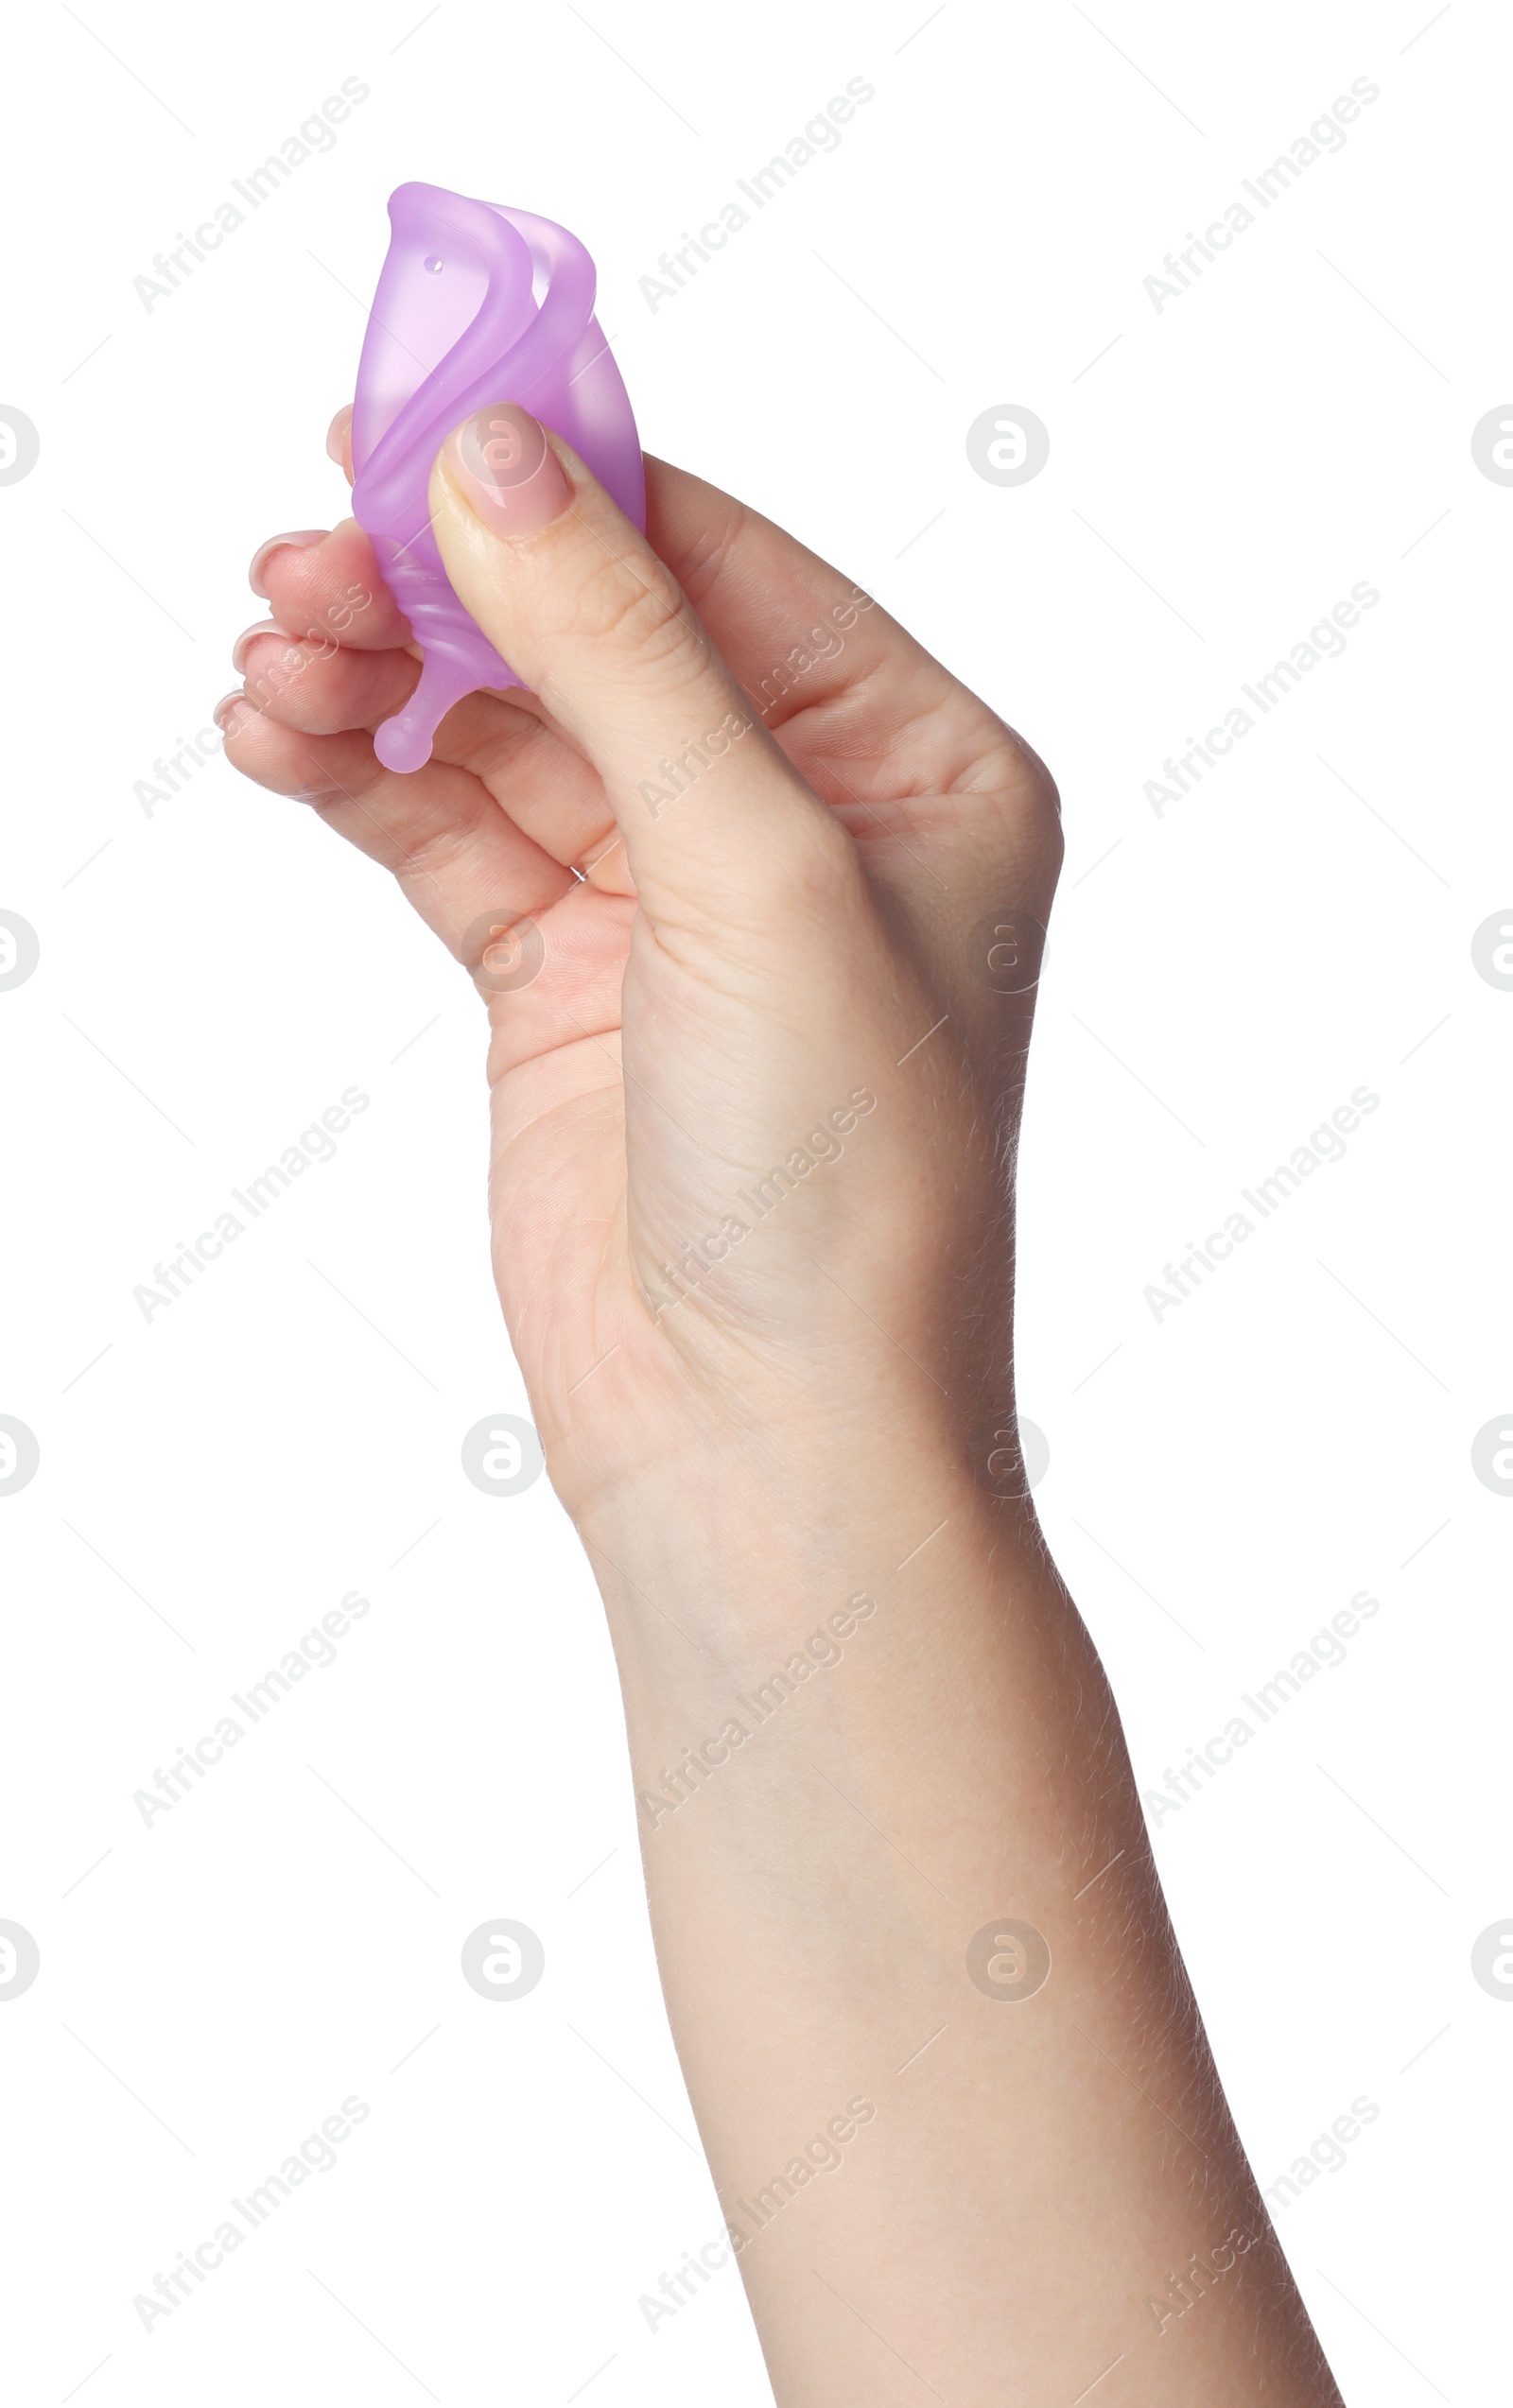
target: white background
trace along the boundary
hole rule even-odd
[[[486,1264],[481,1010],[380,874],[215,759],[148,815],[133,790],[226,690],[255,544],[345,512],[322,436],[351,386],[395,183],[418,178],[559,217],[585,238],[645,444],[744,494],[863,581],[1042,751],[1061,783],[1069,842],[1034,1051],[1022,1177],[1021,1400],[1052,1450],[1038,1498],[1052,1545],[1105,1654],[1148,1790],[1364,1588],[1382,1603],[1347,1652],[1156,1833],[1162,1872],[1247,2147],[1268,2185],[1363,2094],[1380,2114],[1278,2225],[1350,2402],[1483,2401],[1506,2363],[1496,2295],[1510,2005],[1472,1981],[1471,1943],[1513,1904],[1505,1835],[1508,1501],[1473,1476],[1472,1437],[1512,1404],[1502,1124],[1513,997],[1476,973],[1471,932],[1513,901],[1504,716],[1512,492],[1477,471],[1470,429],[1513,391],[1506,312],[1506,13],[1488,0],[1180,5],[591,6],[109,7],[29,11],[8,51],[5,402],[41,430],[39,465],[1,493],[8,839],[0,901],[39,931],[40,968],[1,1000],[9,1235],[0,1408],[37,1432],[41,1471],[0,1507],[5,1545],[2,1914],[36,1935],[41,1976],[0,2010],[8,2369],[16,2400],[635,2401],[770,2397],[733,2270],[652,2333],[636,2303],[719,2224],[656,1988],[612,1665],[585,1562],[547,1485],[491,1500],[461,1477],[460,1440],[483,1414],[526,1411]],[[146,1324],[131,1291],[353,1083],[371,1108],[187,1295]],[[146,1828],[131,1797],[351,1588],[372,1611],[192,1794]],[[1381,593],[1348,643],[1159,818],[1141,788],[1360,580]],[[1362,1084],[1380,1108],[1198,1293],[1156,1322],[1142,1291]],[[353,2094],[369,2120],[190,2299],[145,2332],[132,2301]],[[687,288],[652,312],[637,283],[856,76],[876,97]],[[1156,312],[1143,282],[1362,76],[1381,97],[1188,292]],[[350,76],[371,87],[337,137],[150,312],[132,284]],[[462,1938],[501,1914],[542,1934],[548,1971],[529,1999],[486,2002],[461,1980]],[[983,409],[1020,403],[1051,429],[1049,466],[1017,489],[974,475],[964,437]]]

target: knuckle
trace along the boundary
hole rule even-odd
[[[1019,790],[1023,804],[1033,821],[1039,823],[1048,823],[1059,832],[1061,822],[1061,800],[1055,779],[1045,762],[1017,732],[1011,730],[1010,735],[1017,765]]]
[[[971,780],[957,790],[983,838],[1052,887],[1065,852],[1060,795],[1048,766],[1017,732],[1000,723],[994,744],[976,764]]]
[[[620,657],[639,669],[694,673],[706,665],[710,647],[675,579],[653,558],[644,573],[636,563],[608,560],[591,572],[583,584],[572,632],[583,642]]]
[[[477,801],[458,823],[427,827],[396,829],[389,865],[403,885],[426,880],[442,885],[453,870],[474,864],[482,854],[485,812]]]

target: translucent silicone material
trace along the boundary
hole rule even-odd
[[[639,528],[645,526],[644,469],[633,413],[618,371],[593,314],[597,280],[591,255],[570,233],[548,219],[418,182],[398,187],[388,203],[392,231],[359,363],[353,419],[354,512],[374,545],[381,571],[424,650],[422,677],[404,710],[381,724],[374,738],[378,758],[391,770],[412,771],[428,760],[436,728],[447,709],[472,690],[521,684],[459,600],[445,574],[428,520],[427,489],[434,458],[448,431],[490,402],[515,401],[568,441]]]

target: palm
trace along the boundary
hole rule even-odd
[[[576,1420],[569,1399],[589,1377],[633,1390],[652,1437],[660,1410],[686,1410],[680,1353],[695,1321],[660,1268],[721,1221],[745,1180],[762,1173],[805,1120],[859,1083],[855,1036],[842,1044],[859,971],[846,944],[795,920],[786,930],[741,930],[742,897],[732,893],[718,958],[695,939],[671,944],[648,930],[600,779],[533,695],[473,696],[446,718],[427,768],[407,778],[378,768],[370,731],[406,698],[417,671],[364,535],[350,523],[313,553],[274,553],[269,589],[282,625],[320,625],[329,591],[373,592],[337,658],[314,664],[260,720],[236,729],[237,763],[267,784],[305,796],[346,836],[391,868],[421,913],[477,974],[490,1004],[495,1265],[511,1335],[548,1440]],[[1059,848],[1047,828],[1045,772],[1002,723],[869,604],[842,606],[854,589],[774,527],[681,472],[649,460],[649,537],[793,768],[848,828],[886,927],[900,1028],[912,1042],[948,1012],[963,1038],[986,1006],[1003,1028],[1003,999],[960,990],[961,938],[983,909],[1020,901],[1044,918]],[[518,986],[484,961],[491,929],[530,920],[545,951],[539,974]],[[711,1284],[741,1323],[741,1288],[728,1275]],[[697,783],[680,798],[664,786],[667,810],[698,808]],[[793,955],[774,995],[774,944]],[[647,1292],[670,1307],[658,1322],[646,1308]]]

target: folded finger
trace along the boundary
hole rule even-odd
[[[293,637],[269,625],[249,631],[233,649],[233,666],[243,673],[246,698],[254,708],[287,727],[310,734],[333,734],[355,729],[371,729],[409,698],[420,675],[419,665],[408,650],[367,651],[340,647],[334,637],[315,641]]]
[[[217,708],[228,759],[235,769],[270,790],[307,803],[338,832],[392,873],[410,902],[459,960],[475,970],[491,942],[489,925],[512,926],[524,917],[535,918],[574,887],[573,874],[526,835],[467,770],[434,759],[423,771],[403,775],[386,770],[376,759],[370,735],[357,732],[311,736],[281,724],[235,695]]]
[[[381,580],[372,544],[355,520],[348,519],[328,533],[309,529],[270,538],[257,549],[249,575],[253,591],[268,602],[277,623],[297,634],[334,639],[353,650],[391,650],[410,642],[409,625]]]

